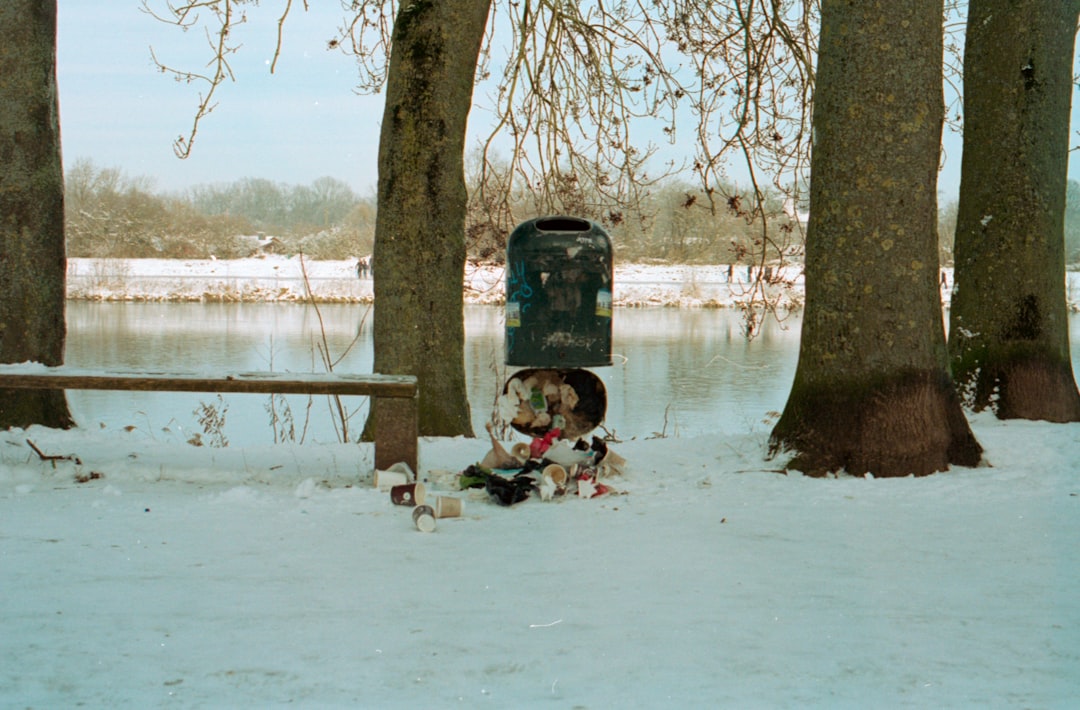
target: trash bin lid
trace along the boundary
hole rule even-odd
[[[611,262],[611,240],[605,229],[600,225],[582,218],[562,216],[547,216],[528,220],[516,226],[509,236],[507,242],[508,257],[512,260],[516,254],[532,261],[553,254],[565,261],[571,253],[571,258],[581,261],[590,261],[600,258],[606,266]]]

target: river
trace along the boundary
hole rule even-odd
[[[740,316],[736,309],[616,308],[613,319],[613,366],[589,368],[605,383],[608,403],[604,427],[622,440],[660,435],[688,437],[703,433],[760,431],[766,437],[775,414],[784,407],[796,366],[800,323],[796,315],[783,324],[770,321],[752,341],[742,337]],[[322,353],[329,353],[336,372],[372,372],[373,354],[368,306],[348,304],[324,304],[317,311],[310,305],[291,303],[149,303],[69,301],[66,363],[72,367],[229,372],[256,370],[326,371]],[[130,428],[133,435],[171,441],[199,435],[209,441],[196,411],[205,403],[225,412],[224,435],[232,446],[255,446],[274,442],[268,396],[195,394],[70,391],[68,397],[76,421],[83,427]],[[474,430],[481,435],[497,394],[514,369],[503,365],[503,309],[495,306],[467,306],[465,316],[467,340],[465,362]],[[326,397],[286,397],[298,440],[330,442],[338,439]],[[367,398],[345,398],[349,410],[355,413],[349,424],[351,439],[360,431],[367,408]],[[1071,316],[1074,368],[1080,367],[1080,315]],[[280,424],[285,410],[278,401],[275,407]]]
[[[784,324],[770,323],[752,342],[744,339],[738,312],[732,309],[617,308],[613,320],[613,366],[589,368],[604,382],[608,400],[605,427],[621,439],[763,429],[762,420],[784,405],[796,363],[799,325],[797,317]],[[286,303],[147,303],[70,301],[66,363],[72,367],[226,372],[256,370],[325,371],[323,353],[328,352],[338,372],[372,372],[373,357],[369,312],[365,305],[323,304],[317,313],[310,305]],[[68,397],[76,421],[83,427],[130,428],[133,436],[187,440],[198,433],[207,441],[196,412],[202,403],[224,408],[214,394],[70,391]],[[503,365],[503,309],[490,306],[468,306],[465,315],[467,339],[465,361],[474,429],[482,434],[497,393],[513,369]],[[268,395],[231,395],[225,397],[225,435],[232,446],[248,446],[274,442]],[[307,419],[306,441],[337,441],[326,398],[288,397],[298,439]],[[346,398],[350,411],[357,412],[350,423],[350,437],[360,430],[367,405],[366,398]]]

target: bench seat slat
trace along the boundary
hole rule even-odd
[[[67,389],[194,392],[358,395],[397,398],[411,398],[417,396],[417,380],[412,376],[365,374],[264,372],[247,372],[221,375],[205,373],[96,370],[61,367],[13,366],[0,366],[0,389]]]

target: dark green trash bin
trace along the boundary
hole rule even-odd
[[[509,236],[507,250],[505,364],[535,367],[582,367],[611,365],[611,331],[613,264],[610,237],[600,225],[585,219],[563,216],[547,216],[523,222]]]

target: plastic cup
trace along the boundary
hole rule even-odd
[[[392,502],[397,505],[416,506],[424,503],[426,496],[426,490],[423,483],[408,483],[394,486],[390,490],[390,494]]]
[[[435,498],[434,507],[434,514],[436,518],[441,518],[458,517],[462,515],[463,502],[460,498],[445,496],[439,496]]]
[[[413,509],[412,517],[417,530],[424,532],[430,532],[434,531],[436,527],[436,523],[434,511],[432,507],[428,505],[419,505]]]

